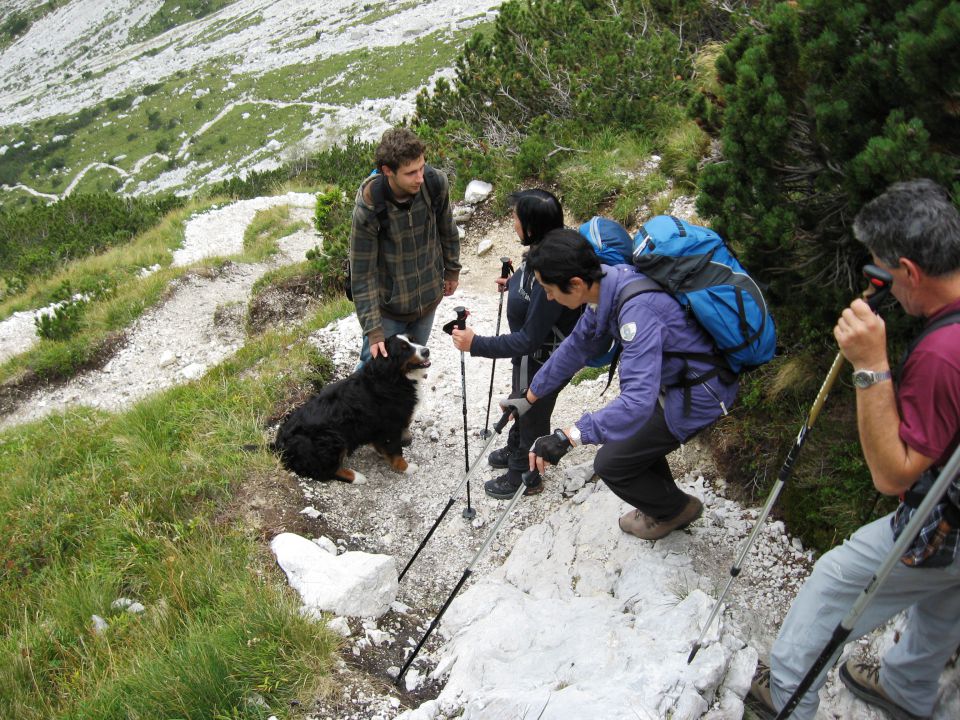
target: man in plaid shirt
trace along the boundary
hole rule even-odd
[[[360,358],[360,366],[372,358],[386,354],[385,338],[397,333],[405,333],[416,343],[427,344],[436,309],[443,297],[451,295],[456,290],[461,267],[459,234],[450,209],[448,180],[443,173],[425,164],[425,144],[407,128],[393,128],[384,133],[376,152],[377,173],[366,179],[358,190],[353,213],[349,255],[352,293],[364,337]]]
[[[872,254],[874,263],[892,274],[891,292],[906,313],[924,319],[926,326],[902,363],[895,386],[887,351],[884,321],[860,298],[844,311],[833,332],[840,348],[854,368],[859,434],[865,459],[877,491],[902,498],[898,511],[860,528],[849,539],[820,558],[791,607],[771,652],[770,669],[760,668],[750,691],[770,716],[784,706],[830,638],[832,632],[871,581],[927,489],[954,452],[960,439],[960,214],[945,190],[929,179],[897,183],[862,209],[853,223],[854,234]],[[875,588],[872,600],[851,630],[850,641],[875,629],[901,611],[906,611],[903,632],[879,663],[850,658],[840,668],[839,677],[853,694],[900,720],[929,718],[937,701],[939,675],[960,641],[960,559],[956,558],[960,525],[956,478],[953,486],[925,523],[927,527],[881,585]],[[826,669],[801,699],[792,716],[800,720],[811,720],[816,714]]]

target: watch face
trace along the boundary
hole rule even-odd
[[[882,371],[880,372],[868,370],[858,370],[853,373],[853,380],[855,387],[862,389],[870,387],[875,384],[891,378],[891,373],[888,371]]]

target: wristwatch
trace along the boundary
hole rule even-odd
[[[875,371],[862,369],[853,371],[853,383],[856,388],[860,389],[864,389],[881,382],[892,379],[892,374],[890,370],[882,371]]]
[[[581,444],[581,433],[579,429],[573,424],[569,429],[567,433],[572,446],[576,447]]]

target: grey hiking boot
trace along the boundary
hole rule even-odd
[[[661,539],[673,531],[684,528],[702,516],[703,508],[702,502],[694,496],[687,495],[687,503],[678,515],[669,519],[659,520],[643,513],[639,510],[631,510],[619,518],[619,526],[622,531],[633,535],[642,539],[655,540]]]
[[[488,456],[488,463],[491,467],[499,469],[507,469],[509,466],[509,451],[507,447],[504,447],[490,452]]]
[[[770,686],[770,668],[765,662],[759,661],[756,668],[748,695],[745,701],[746,705],[757,719],[764,720],[773,720],[778,713],[773,704]]]
[[[926,716],[914,715],[891,700],[880,685],[879,678],[880,668],[878,664],[850,658],[840,667],[839,676],[842,681],[851,692],[865,702],[883,709],[895,720],[926,720]]]

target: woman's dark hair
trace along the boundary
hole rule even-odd
[[[523,233],[521,243],[526,246],[540,242],[546,233],[554,229],[563,227],[563,211],[560,201],[550,192],[540,189],[530,189],[516,192],[510,195],[510,202],[520,222]]]
[[[526,265],[528,272],[538,272],[542,282],[554,285],[562,292],[569,292],[571,279],[578,276],[590,287],[603,276],[600,261],[587,240],[577,230],[561,228],[546,233],[541,242],[535,245],[525,254]]]

